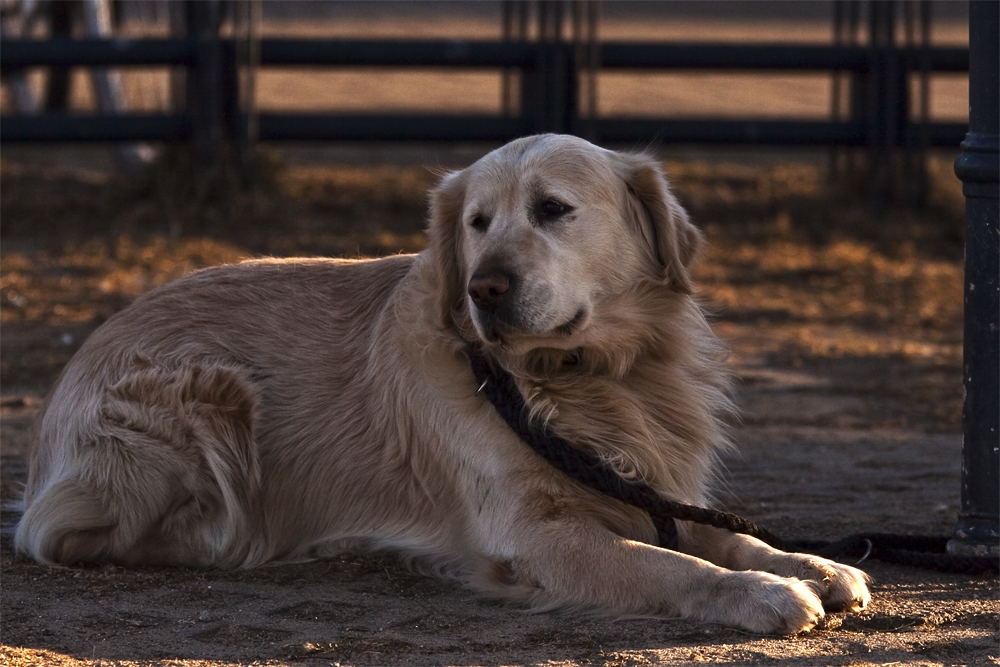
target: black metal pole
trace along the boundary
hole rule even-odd
[[[50,68],[49,77],[46,86],[45,111],[65,111],[68,107],[71,84],[70,68],[65,66],[55,66]],[[49,5],[51,36],[56,37],[72,37],[73,19],[74,4],[67,2],[57,2]]]
[[[881,210],[894,198],[894,186],[895,148],[897,141],[897,122],[900,92],[897,80],[897,56],[895,42],[895,3],[878,0],[870,0],[869,5],[869,69],[866,74],[868,86],[866,92],[867,112],[869,195],[873,204]]]
[[[187,69],[186,110],[189,119],[195,166],[195,177],[200,195],[204,194],[214,182],[220,169],[222,143],[224,131],[224,105],[223,76],[224,54],[219,32],[221,21],[221,3],[217,0],[188,0],[185,4],[188,37],[196,39],[194,65]]]
[[[963,458],[959,520],[947,550],[957,555],[1000,556],[1000,391],[1000,222],[1000,51],[1000,4],[994,0],[970,1],[970,104],[969,131],[961,145],[962,151],[954,166],[956,173],[962,181],[966,202],[966,233],[963,379],[965,391],[963,414]]]

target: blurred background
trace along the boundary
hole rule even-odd
[[[696,42],[819,44],[835,44],[835,10],[860,14],[853,41],[867,44],[867,3],[838,3],[831,0],[798,1],[616,1],[601,3],[597,29],[601,40],[644,42]],[[612,71],[597,73],[597,106],[600,116],[652,116],[669,114],[695,116],[775,118],[824,118],[830,114],[832,89],[830,73],[782,74],[683,72],[645,73]],[[503,102],[501,71],[449,71],[388,67],[377,70],[285,68],[260,71],[255,102],[263,110],[351,110],[372,112],[415,111],[500,113]],[[430,2],[417,0],[366,2],[346,0],[270,0],[260,3],[259,36],[358,39],[419,39],[500,40],[504,39],[504,1],[494,0]],[[111,4],[115,36],[160,37],[183,34],[182,2],[127,0]],[[166,109],[172,100],[168,67],[127,71],[123,84],[126,106],[134,110]],[[9,18],[18,12],[38,19],[7,18],[7,35],[26,28],[32,38],[52,34],[52,13],[70,13],[77,36],[86,31],[72,15],[83,11],[69,2],[46,3],[5,0],[4,7]],[[935,73],[931,80],[930,113],[934,120],[964,120],[967,114],[967,77],[960,73]],[[929,39],[934,46],[966,46],[968,41],[967,4],[960,2],[937,2],[933,3]],[[94,91],[83,68],[74,68],[67,104],[70,109],[89,110],[95,107]],[[897,3],[900,42],[906,42],[903,10],[919,13],[918,3]],[[37,71],[31,76],[36,95],[42,94],[47,72]],[[2,101],[5,114],[14,108],[9,85],[4,87]],[[223,33],[230,33],[237,22],[230,14],[224,21]],[[537,32],[537,21],[528,21]]]

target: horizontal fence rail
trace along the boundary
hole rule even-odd
[[[266,66],[367,66],[485,68],[532,66],[537,62],[540,45],[479,40],[391,40],[301,39],[262,39],[260,43],[260,64]],[[865,71],[871,68],[872,50],[864,46],[792,45],[780,44],[739,45],[701,42],[676,43],[605,42],[600,45],[599,57],[601,69],[717,69],[740,70],[842,70]],[[58,38],[35,40],[6,38],[0,44],[0,66],[5,70],[36,66],[120,66],[193,65],[197,39],[134,39]],[[936,47],[931,49],[895,49],[895,56],[910,70],[919,70],[925,60],[931,72],[967,72],[970,67],[968,49]]]
[[[181,142],[191,138],[191,121],[186,114],[149,114],[117,115],[97,114],[93,115],[49,113],[31,116],[25,115],[4,116],[0,121],[0,140],[7,142],[129,142],[156,141]]]
[[[542,59],[541,52],[552,48],[541,44],[451,40],[391,40],[263,39],[260,43],[260,67],[290,67],[505,68],[536,69]],[[743,45],[696,43],[608,43],[601,44],[599,55],[602,70],[850,71],[863,76],[873,71],[882,59],[872,48],[817,45]],[[540,127],[524,112],[517,119],[491,115],[389,115],[260,113],[260,140],[413,141],[503,141],[537,131],[573,131],[582,121],[572,117],[567,128]],[[871,128],[863,118],[845,122],[823,121],[600,117],[588,120],[588,129],[599,140],[614,142],[646,141],[723,144],[829,145],[864,146],[871,140]],[[38,66],[197,66],[198,39],[158,39],[62,39],[38,40],[7,39],[0,42],[0,61],[5,71]],[[178,141],[187,136],[181,114],[126,115],[41,114],[32,116],[4,115],[0,124],[0,141]],[[937,48],[927,50],[901,49],[894,52],[901,71],[961,72],[969,70],[967,49]],[[908,123],[895,139],[900,146],[916,141],[921,131],[930,146],[958,145],[968,127],[961,123],[931,123],[921,130]],[[224,61],[233,62],[234,44],[222,43]],[[566,62],[573,61],[569,45],[560,45]]]
[[[736,45],[721,43],[657,43],[607,42],[601,45],[600,67],[610,69],[640,69],[653,68],[676,69],[779,70],[789,71],[804,70],[850,70],[861,72],[872,68],[872,48],[861,46],[797,45],[777,44]],[[895,56],[905,63],[908,69],[919,70],[924,57],[931,71],[968,71],[969,63],[968,49],[954,48],[934,48],[929,50],[913,49],[895,49]]]
[[[278,39],[261,39],[260,44],[260,66],[345,66],[438,67],[477,68],[528,67],[537,63],[539,48],[537,44],[473,40],[392,40]]]
[[[486,115],[368,115],[288,114],[259,113],[258,118],[258,138],[262,141],[439,141],[502,142],[534,133],[533,127],[525,120],[517,117],[509,118]]]
[[[749,145],[821,146],[867,147],[871,140],[871,134],[864,124],[849,122],[728,120],[683,120],[635,119],[597,119],[594,123],[602,140],[614,143],[629,143],[637,135],[652,138],[660,142],[723,145],[734,144]],[[925,128],[921,126],[909,127],[899,136],[898,146],[914,145],[921,140],[926,140],[926,145],[937,147],[955,146],[955,138],[964,136],[967,126],[963,124],[934,123]]]
[[[15,69],[36,66],[129,66],[194,65],[197,42],[194,38],[166,39],[111,39],[89,38],[75,39],[56,37],[47,40],[3,39],[0,43],[0,68],[6,73]]]

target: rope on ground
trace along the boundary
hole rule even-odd
[[[513,379],[497,362],[484,354],[478,345],[469,347],[470,363],[480,389],[514,432],[554,467],[591,488],[629,504],[642,508],[650,514],[657,531],[659,547],[678,551],[679,545],[675,520],[689,521],[752,536],[776,548],[787,551],[811,553],[834,559],[848,558],[873,559],[885,562],[945,572],[975,575],[1000,572],[1000,559],[984,557],[958,557],[946,553],[948,538],[901,535],[878,533],[853,535],[837,541],[786,541],[738,515],[676,502],[664,499],[645,483],[624,479],[600,459],[579,450],[530,417],[528,408]]]

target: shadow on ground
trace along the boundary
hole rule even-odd
[[[958,510],[961,392],[961,210],[952,182],[942,184],[927,210],[894,209],[875,215],[856,197],[828,185],[822,167],[803,165],[753,168],[734,163],[668,163],[679,195],[713,242],[698,272],[703,297],[717,312],[716,328],[729,343],[743,419],[733,428],[739,451],[728,458],[719,503],[790,538],[833,538],[864,530],[948,534]],[[793,638],[760,637],[712,626],[649,619],[607,620],[523,612],[475,597],[457,586],[409,572],[388,556],[353,556],[232,573],[168,569],[51,569],[12,554],[10,531],[17,514],[4,512],[0,559],[4,585],[0,663],[14,665],[178,664],[183,665],[277,664],[632,665],[662,664],[917,665],[1000,663],[996,579],[927,573],[871,562],[861,565],[873,578],[871,608],[857,615],[831,614],[821,629]],[[63,365],[91,330],[142,292],[197,268],[257,255],[325,254],[351,256],[421,250],[425,195],[435,176],[421,167],[381,165],[282,166],[277,159],[260,193],[229,191],[194,206],[167,180],[128,180],[113,173],[47,164],[5,151],[2,169],[3,248],[0,264],[2,500],[16,500],[34,415]]]

